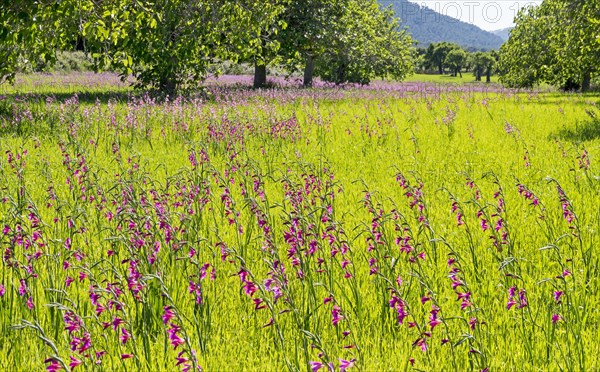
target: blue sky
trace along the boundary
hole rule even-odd
[[[410,1],[432,9],[443,14],[474,24],[483,29],[489,31],[496,30],[512,26],[514,17],[517,11],[521,8],[528,5],[538,5],[543,1],[539,0],[522,1],[512,0],[497,0],[493,1],[485,0],[410,0]]]

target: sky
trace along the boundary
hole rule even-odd
[[[513,19],[520,8],[529,5],[537,5],[541,4],[542,0],[519,1],[521,0],[497,0],[493,1],[489,0],[409,0],[412,2],[424,6],[451,17],[459,19],[465,22],[473,24],[487,31],[492,31],[513,26]]]

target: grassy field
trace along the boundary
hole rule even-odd
[[[3,256],[0,295],[0,367],[5,370],[233,370],[408,370],[547,371],[600,369],[598,264],[600,120],[600,96],[510,91],[495,85],[449,86],[435,82],[381,83],[361,88],[278,89],[253,91],[232,83],[211,85],[204,94],[164,101],[128,88],[111,75],[82,75],[24,77],[0,96],[0,240]]]
[[[409,77],[405,80],[408,82],[430,82],[435,83],[468,84],[472,83],[475,84],[485,84],[486,77],[482,75],[482,82],[476,82],[475,77],[472,72],[466,72],[459,76],[454,77],[449,74],[440,75],[436,74],[415,74]],[[494,75],[491,78],[491,83],[498,83],[498,76]]]

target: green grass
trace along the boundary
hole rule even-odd
[[[449,74],[415,74],[410,76],[405,80],[408,82],[426,82],[448,84],[486,84],[485,80],[485,76],[482,76],[482,81],[480,82],[475,81],[475,76],[470,72],[466,72],[462,74],[462,77],[458,76],[455,77]],[[491,78],[491,83],[498,83],[498,76],[494,75]]]
[[[207,102],[190,98],[158,103],[126,87],[91,77],[79,85],[81,74],[43,79],[25,77],[0,103],[0,227],[9,229],[0,238],[3,253],[0,346],[0,366],[6,370],[40,370],[54,362],[68,369],[72,357],[84,363],[75,369],[175,370],[178,355],[207,370],[309,370],[309,362],[333,363],[338,370],[341,360],[354,360],[353,370],[593,370],[600,369],[598,265],[600,121],[597,95],[456,91],[416,92],[284,89],[277,91],[234,91],[231,101]],[[69,94],[88,89],[79,99],[66,100]],[[125,321],[114,330],[110,324],[116,317]],[[399,325],[397,312],[403,309],[407,315]],[[163,316],[172,312],[175,317],[163,323]],[[88,333],[91,340],[89,347],[81,341]],[[133,336],[123,342],[124,329]],[[342,317],[333,326],[334,312]],[[74,329],[70,335],[64,315]]]

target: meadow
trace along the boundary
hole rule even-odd
[[[0,367],[4,370],[224,370],[563,371],[600,370],[600,315],[598,233],[600,226],[600,95],[506,90],[499,85],[377,82],[369,86],[298,88],[280,81],[275,89],[253,90],[244,87],[250,78],[229,77],[209,83],[206,91],[165,101],[129,88],[113,75],[20,76],[15,86],[0,86],[0,246],[3,254],[0,281]]]

